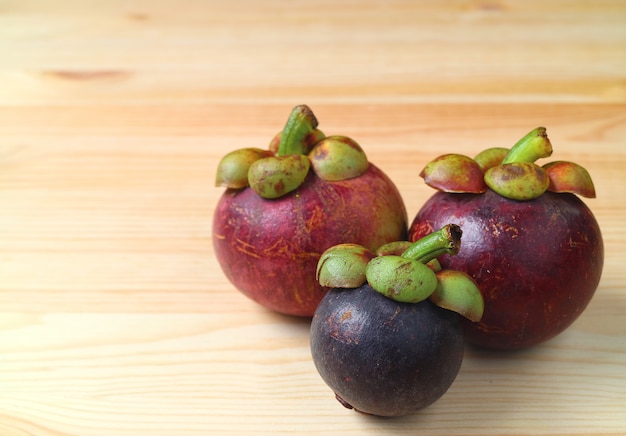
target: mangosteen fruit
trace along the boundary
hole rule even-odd
[[[318,259],[327,248],[340,243],[356,243],[373,250],[388,242],[407,238],[408,216],[401,196],[394,184],[380,169],[370,162],[357,142],[346,136],[326,136],[319,130],[316,117],[308,106],[300,105],[293,109],[283,130],[273,138],[268,149],[246,148],[228,153],[219,163],[215,184],[226,188],[215,209],[212,236],[215,255],[225,275],[238,290],[266,308],[289,315],[311,317],[327,289],[314,280]]]
[[[535,161],[552,155],[552,147],[544,127],[531,131],[511,148],[492,148],[479,153],[475,158],[454,154],[440,156],[427,164],[421,174],[427,184],[439,191],[429,198],[416,215],[410,227],[409,240],[418,240],[444,223],[455,222],[464,229],[464,250],[456,256],[443,255],[438,259],[443,267],[465,272],[475,280],[484,298],[485,314],[479,323],[463,322],[467,341],[478,346],[502,350],[521,349],[541,343],[561,333],[579,317],[592,298],[600,281],[604,259],[603,242],[599,225],[590,209],[578,196],[595,198],[595,189],[589,173],[577,163],[556,160],[540,166]]]
[[[311,325],[310,345],[314,364],[321,377],[334,393],[336,398],[343,406],[367,414],[381,416],[399,416],[413,414],[437,401],[451,386],[460,369],[464,353],[464,338],[460,312],[475,320],[481,319],[483,307],[481,295],[472,279],[464,273],[440,269],[434,257],[444,252],[453,254],[459,251],[461,231],[458,226],[449,225],[411,245],[402,243],[388,244],[373,253],[353,244],[341,244],[326,251],[319,260],[317,274],[320,282],[333,288],[324,296],[316,310]]]

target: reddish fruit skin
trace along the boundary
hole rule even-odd
[[[277,199],[269,200],[259,197],[252,189],[226,190],[218,202],[213,219],[213,244],[216,256],[226,276],[237,289],[264,307],[284,314],[311,317],[327,289],[318,284],[315,275],[318,259],[327,248],[342,243],[357,243],[373,250],[388,242],[405,239],[408,225],[407,211],[395,184],[379,169],[371,163],[366,172],[358,177],[341,181],[325,182],[310,172],[302,185],[294,191]]]
[[[466,272],[475,279],[485,301],[484,317],[477,323],[464,321],[468,343],[495,349],[521,349],[537,344],[555,336],[564,330],[579,316],[589,303],[600,281],[604,256],[602,236],[597,222],[588,207],[574,194],[546,192],[537,199],[529,201],[511,201],[489,190],[483,194],[453,194],[438,192],[425,203],[416,216],[409,230],[409,240],[414,241],[449,222],[457,223],[463,229],[463,240],[460,252],[455,257],[445,255],[440,258],[442,267]]]
[[[381,416],[399,416],[412,414],[434,403],[449,389],[460,369],[464,353],[463,331],[460,314],[438,307],[427,300],[417,303],[400,303],[381,295],[367,284],[355,289],[332,289],[321,301],[311,323],[310,345],[313,361],[321,377],[334,392],[338,401],[347,408],[353,408],[359,412]]]

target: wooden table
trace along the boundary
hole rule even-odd
[[[246,433],[353,434],[626,434],[626,234],[624,230],[626,165],[626,3],[545,1],[357,2],[152,0],[95,2],[38,0],[6,0],[0,4],[0,435],[173,435]],[[240,147],[264,147],[283,125],[292,106],[302,103],[312,106],[326,134],[345,134],[359,141],[374,162],[396,182],[412,217],[432,192],[417,175],[427,161],[444,152],[475,153],[486,146],[509,146],[533,127],[545,125],[555,148],[553,158],[578,161],[592,173],[599,197],[588,201],[604,232],[606,255],[604,274],[594,299],[580,318],[563,334],[539,347],[516,353],[493,353],[469,349],[457,380],[441,400],[417,415],[400,419],[374,419],[341,408],[314,369],[308,346],[309,321],[273,314],[240,295],[222,275],[211,245],[212,212],[223,189],[213,187],[218,158]]]

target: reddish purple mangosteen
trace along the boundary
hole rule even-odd
[[[311,317],[327,289],[315,281],[316,265],[322,253],[331,246],[346,242],[360,244],[373,250],[386,242],[406,239],[408,217],[402,198],[392,181],[378,168],[369,162],[362,148],[353,140],[344,136],[325,136],[317,127],[318,121],[309,107],[302,105],[294,108],[283,130],[271,142],[268,150],[249,148],[235,150],[224,157],[218,165],[216,185],[227,188],[217,205],[213,219],[213,243],[216,256],[226,276],[238,290],[266,308],[285,314]]]
[[[534,161],[552,155],[552,147],[544,128],[537,128],[529,133],[510,149],[492,148],[479,153],[474,159],[458,154],[443,155],[427,164],[421,174],[426,184],[438,190],[419,210],[409,230],[409,240],[417,240],[448,222],[456,222],[464,231],[464,246],[457,256],[442,255],[439,259],[443,267],[464,271],[475,280],[484,298],[485,312],[481,322],[464,324],[468,342],[491,349],[520,349],[541,343],[559,334],[574,322],[587,306],[598,287],[603,267],[603,242],[599,226],[591,211],[577,195],[595,198],[594,185],[587,171],[575,162],[557,161],[540,166]]]

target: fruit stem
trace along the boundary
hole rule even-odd
[[[310,108],[306,105],[299,105],[294,107],[289,117],[283,130],[279,146],[278,147],[277,156],[282,156],[294,154],[305,154],[305,139],[318,127],[318,121]]]
[[[517,162],[535,162],[537,159],[549,157],[552,153],[552,147],[547,135],[546,128],[544,127],[537,127],[522,138],[512,147],[504,158],[502,164]]]
[[[462,231],[458,225],[454,224],[447,224],[439,230],[431,233],[411,244],[400,256],[404,258],[416,260],[422,263],[426,263],[444,254],[456,255],[460,251]]]

